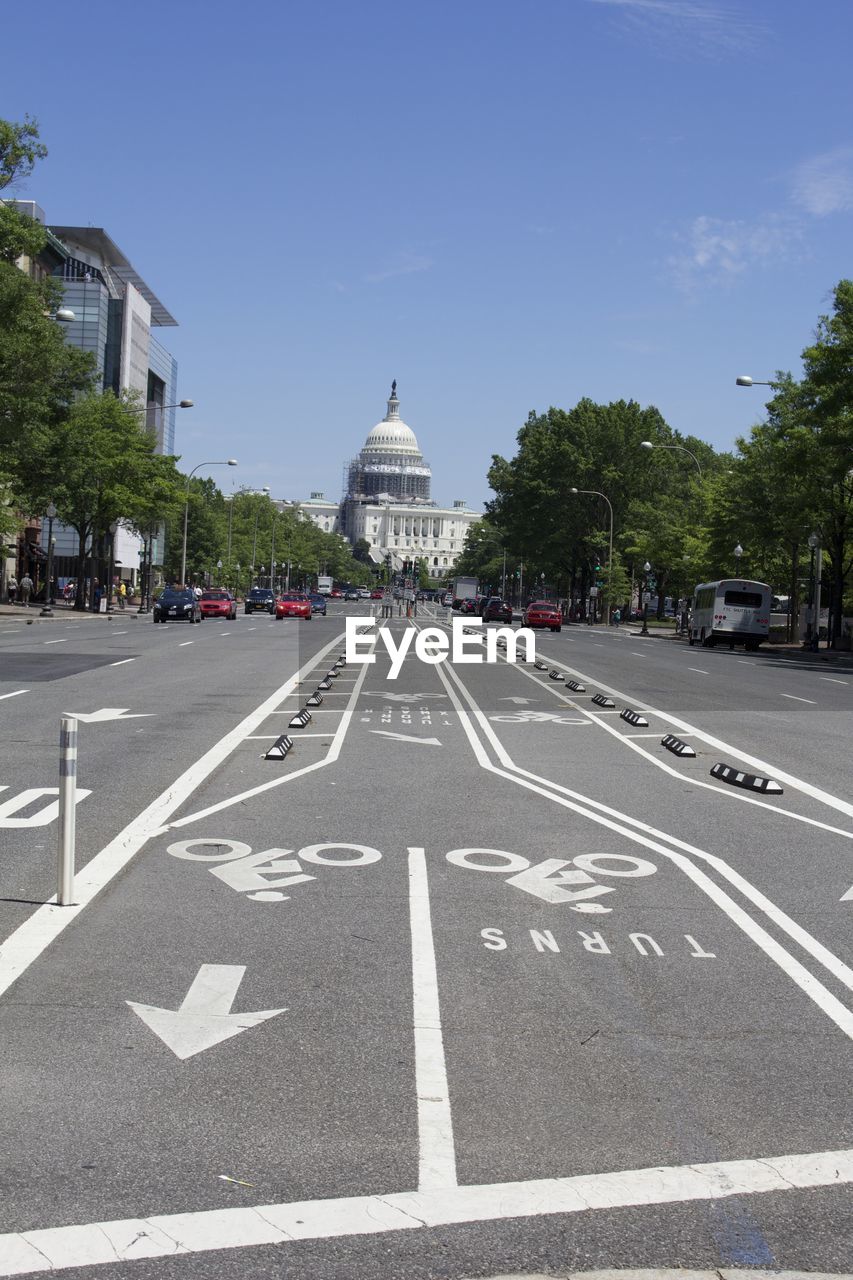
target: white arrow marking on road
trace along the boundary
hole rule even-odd
[[[371,733],[399,740],[427,745],[441,745],[441,741],[434,737],[427,738],[403,734],[390,731],[378,730],[370,730]]]
[[[502,701],[508,701],[518,705],[525,705],[539,701],[539,700],[516,696],[515,696],[498,699]]]
[[[153,713],[130,713],[128,708],[105,708],[98,711],[88,713],[64,712],[63,715],[72,716],[80,721],[90,723],[135,718],[149,718]]]
[[[842,897],[839,901],[853,900],[853,885]]]
[[[246,970],[246,966],[212,965],[202,965],[179,1009],[175,1011],[128,1001],[129,1006],[180,1060],[185,1060],[198,1053],[286,1011],[282,1009],[232,1014],[230,1010]]]

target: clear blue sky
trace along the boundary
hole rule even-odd
[[[198,406],[177,416],[183,467],[234,454],[240,471],[215,473],[222,486],[270,484],[275,497],[339,496],[342,467],[382,415],[391,379],[397,377],[402,411],[433,468],[435,498],[483,503],[491,453],[511,454],[528,410],[625,397],[658,407],[672,426],[726,448],[762,414],[762,389],[736,389],[737,373],[767,379],[778,368],[794,369],[837,280],[853,274],[852,4],[845,0],[534,0],[434,0],[430,3],[150,0],[142,8],[96,0],[75,7],[44,0],[31,33],[4,51],[0,115],[37,118],[50,153],[20,195],[38,200],[51,223],[103,225],[181,324],[158,334],[181,361],[180,393]]]

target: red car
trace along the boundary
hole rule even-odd
[[[527,605],[522,616],[522,625],[531,628],[550,628],[552,632],[561,632],[562,614],[557,606],[546,601],[534,601]]]
[[[344,594],[341,590],[337,589],[333,589],[329,594],[329,598],[336,599],[342,599]]]
[[[370,596],[371,600],[383,600],[383,591],[378,589],[371,591]]]
[[[275,615],[277,619],[282,620],[287,617],[300,617],[310,621],[312,617],[312,607],[310,599],[306,594],[299,592],[286,592],[276,600],[275,609]]]
[[[235,598],[226,589],[213,589],[202,593],[200,600],[200,608],[202,617],[220,617],[229,620],[235,620],[237,616],[237,607]]]

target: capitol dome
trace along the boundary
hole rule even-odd
[[[399,416],[399,401],[396,395],[396,381],[392,386],[392,393],[387,403],[387,416],[370,431],[361,452],[370,454],[383,453],[399,453],[421,456],[417,439],[413,431]]]
[[[347,470],[347,495],[361,499],[376,498],[382,494],[383,500],[428,502],[430,497],[431,472],[421,453],[417,439],[412,429],[400,418],[395,379],[392,385],[385,418],[370,431],[357,458],[350,463]]]

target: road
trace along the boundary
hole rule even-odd
[[[651,1267],[853,1272],[853,944],[853,811],[848,786],[853,666],[699,649],[618,629],[574,627],[536,636],[542,663],[423,663],[411,647],[394,680],[384,638],[374,635],[371,663],[343,662],[345,617],[368,615],[366,606],[336,606],[310,623],[250,617],[160,628],[133,616],[0,625],[0,1040],[2,1048],[0,1276],[66,1269],[70,1277],[465,1277]],[[58,730],[63,713],[79,715],[76,905],[55,906]],[[710,774],[714,764],[780,783],[782,794],[728,784]],[[330,670],[321,702],[304,728],[287,726]],[[263,757],[285,730],[294,744],[282,760]],[[671,732],[696,753],[680,757],[660,745]],[[414,626],[447,628],[428,608]],[[386,624],[396,646],[408,623]]]

